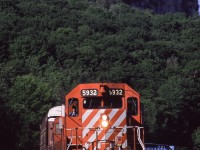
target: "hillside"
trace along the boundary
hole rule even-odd
[[[66,93],[68,92],[79,83],[94,82],[125,82],[141,94],[141,99],[145,106],[145,124],[146,142],[153,142],[200,148],[200,142],[199,138],[200,132],[200,92],[200,18],[196,15],[189,17],[183,13],[179,13],[160,15],[147,10],[141,10],[122,3],[104,3],[105,1],[94,2],[85,0],[42,0],[38,1],[34,0],[1,0],[0,23],[0,94],[1,110],[0,117],[1,134],[5,135],[0,144],[2,149],[18,149],[22,150],[33,149],[38,149],[39,145],[39,128],[41,121],[48,109],[61,103]]]

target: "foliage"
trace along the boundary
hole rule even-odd
[[[38,149],[39,143],[39,126],[43,117],[52,106],[61,104],[65,94],[79,83],[94,82],[124,82],[128,84],[141,94],[142,100],[145,106],[145,114],[144,119],[146,130],[146,141],[189,146],[193,145],[198,147],[198,129],[200,122],[196,120],[200,117],[200,82],[199,78],[200,74],[200,20],[199,16],[188,17],[184,14],[172,14],[158,15],[146,10],[142,11],[124,4],[119,1],[110,1],[64,0],[60,1],[48,0],[13,0],[11,1],[1,0],[0,21],[0,93],[1,125],[3,133],[7,135],[1,144],[3,148],[12,149]],[[7,147],[7,142],[12,143]]]
[[[193,136],[193,141],[195,149],[199,149],[200,147],[200,128],[199,127],[194,131]]]

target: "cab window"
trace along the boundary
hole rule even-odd
[[[138,102],[137,98],[133,97],[129,97],[127,100],[127,111],[128,115],[137,115],[138,113]]]
[[[78,116],[79,113],[78,100],[77,98],[70,98],[68,101],[68,114],[70,117],[74,117]]]
[[[83,108],[86,109],[104,109],[117,108],[121,108],[122,106],[122,98],[120,97],[87,97],[89,98],[85,98],[83,101]]]

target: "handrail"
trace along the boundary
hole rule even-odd
[[[141,136],[140,130],[144,128],[145,127],[133,126],[128,126],[125,128],[133,129],[134,131],[134,138],[135,136],[135,128],[137,131],[136,132],[138,141],[142,148],[142,150],[145,150],[145,148],[144,144],[141,139],[140,134]],[[135,150],[136,149],[135,144],[133,149]],[[134,141],[135,143],[135,138]]]
[[[144,144],[143,144],[141,139],[140,136],[140,129],[144,127],[136,127],[137,129],[137,137],[140,144],[143,150],[145,150],[145,148]]]
[[[65,130],[70,130],[71,132],[70,143],[68,145],[67,150],[69,150],[70,147],[72,142],[72,129],[67,129]]]
[[[124,130],[124,128],[128,129],[132,129],[136,130],[135,129],[137,130],[136,135],[137,133],[137,139],[142,148],[142,150],[145,150],[145,146],[142,140],[141,139],[141,129],[145,128],[144,127],[136,126],[128,126],[124,127],[114,127],[109,129],[117,129]],[[95,131],[102,130],[101,128],[97,127],[91,127],[89,128],[82,127],[78,128],[67,129],[65,130],[69,130],[72,132],[70,132],[71,134],[70,139],[70,143],[68,145],[67,150],[69,150],[69,149],[72,144],[72,140],[74,136],[73,137],[73,133],[72,130],[85,129],[89,129]],[[98,144],[99,139],[98,141],[98,137],[97,140],[92,142],[93,144],[93,142],[97,142]],[[76,137],[75,135],[76,139],[78,136],[76,131]],[[76,144],[77,146],[77,142],[76,140]],[[119,150],[121,149],[119,146]]]

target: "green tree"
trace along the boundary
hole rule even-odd
[[[194,145],[194,149],[199,149],[200,147],[200,128],[198,127],[194,132],[192,135]]]
[[[50,108],[54,105],[60,102],[60,97],[55,92],[56,89],[54,89],[56,84],[53,86],[47,81],[36,76],[34,76],[30,74],[30,75],[19,76],[15,79],[14,84],[10,89],[9,98],[9,102],[7,103],[8,109],[11,113],[17,116],[17,121],[13,124],[16,128],[17,135],[17,139],[19,139],[19,145],[16,146],[20,149],[36,149],[38,146],[39,141],[38,137],[39,131],[39,125],[42,118],[46,113],[46,110]]]

